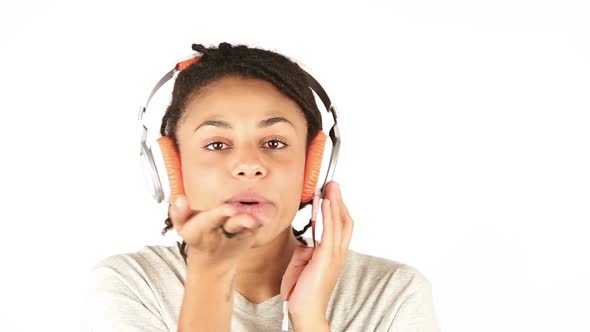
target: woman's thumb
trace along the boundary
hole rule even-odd
[[[301,245],[298,245],[295,249],[290,262],[289,265],[294,267],[303,266],[307,265],[307,264],[312,257],[315,248]]]
[[[188,208],[188,204],[187,200],[185,196],[176,196],[171,202],[169,209],[169,216],[175,229],[179,232],[190,213],[190,209]]]

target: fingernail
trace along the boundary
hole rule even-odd
[[[338,182],[334,182],[336,193],[339,195],[341,195],[341,191],[340,184]]]
[[[178,196],[175,201],[175,205],[177,209],[184,209],[184,208],[186,205],[186,199],[182,196]]]
[[[270,222],[270,218],[267,216],[263,216],[263,217],[259,219],[260,225],[261,226],[263,226],[269,223]]]

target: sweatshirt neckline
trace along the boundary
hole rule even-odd
[[[260,303],[252,303],[241,294],[238,291],[234,290],[234,308],[247,315],[260,317],[263,316],[267,316],[280,313],[282,309],[282,298],[280,293]]]

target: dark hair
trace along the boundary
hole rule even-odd
[[[218,47],[205,47],[201,44],[193,44],[192,49],[202,54],[202,58],[179,73],[174,85],[171,101],[163,117],[160,131],[161,135],[170,137],[178,150],[179,145],[176,136],[176,130],[179,121],[182,117],[188,102],[209,84],[226,77],[235,77],[259,79],[270,82],[289,98],[296,102],[303,112],[307,123],[307,136],[306,151],[313,139],[322,128],[322,118],[313,94],[306,77],[300,66],[283,55],[279,53],[243,45],[234,46],[223,41]],[[311,220],[301,231],[293,230],[296,237],[302,242],[301,235],[311,226]],[[162,235],[174,227],[169,217],[165,221],[166,225],[162,231]],[[186,262],[185,244],[184,240],[178,247]],[[300,203],[299,210],[311,203]]]

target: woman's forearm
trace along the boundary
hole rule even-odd
[[[306,332],[304,331],[327,332],[331,331],[328,321],[324,319],[310,320],[299,320],[293,319],[293,328],[295,332],[301,331]]]
[[[188,332],[197,331],[210,332],[230,331],[231,317],[233,309],[233,279],[235,275],[235,269],[224,267],[205,264],[189,256],[187,263],[187,272],[183,300],[178,327],[178,332]]]

